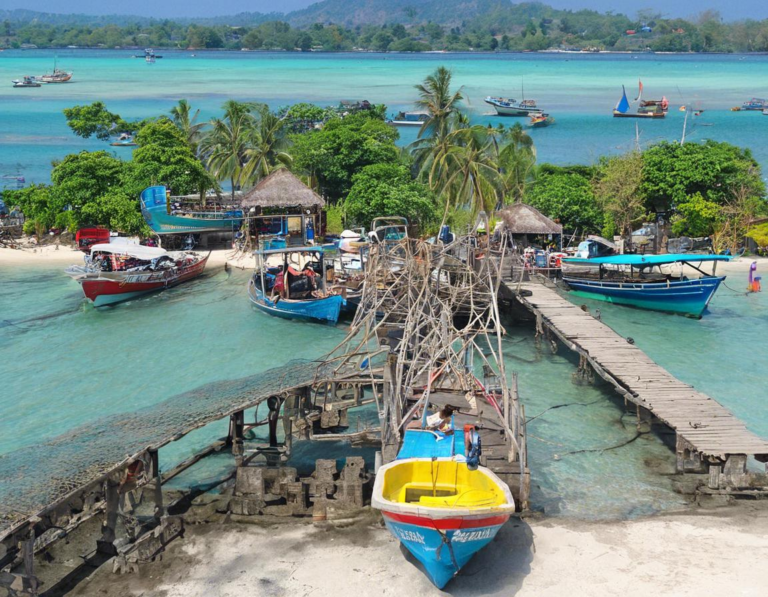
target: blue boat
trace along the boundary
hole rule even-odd
[[[170,196],[165,186],[153,186],[142,191],[140,198],[142,215],[152,230],[158,234],[172,234],[208,232],[227,232],[239,229],[243,220],[243,210],[203,211],[187,210],[180,206],[176,208],[171,202]]]
[[[395,461],[381,467],[377,473],[371,505],[381,511],[387,528],[414,556],[423,566],[431,581],[439,588],[443,588],[477,552],[490,543],[515,510],[514,501],[507,485],[488,469],[478,465],[476,459],[479,452],[479,437],[473,426],[467,425],[463,436],[424,429],[406,429],[402,446]]]
[[[345,303],[344,297],[329,291],[326,287],[326,268],[322,247],[294,247],[290,248],[254,251],[257,262],[255,271],[248,285],[248,295],[254,307],[268,314],[289,319],[316,321],[335,324]]]
[[[563,259],[563,278],[574,295],[640,308],[679,314],[697,318],[701,317],[719,286],[726,277],[714,275],[717,262],[730,260],[729,256],[714,255],[668,254],[664,255],[613,255],[604,257]],[[682,273],[672,273],[662,270],[662,266],[677,265],[690,267],[699,272],[700,277],[690,278]],[[704,262],[714,262],[713,274],[708,273],[698,267]]]

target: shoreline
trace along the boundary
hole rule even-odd
[[[326,595],[362,597],[385,595],[428,596],[446,594],[458,596],[489,595],[528,597],[586,597],[624,595],[632,597],[724,594],[754,597],[764,594],[764,567],[768,560],[768,509],[742,504],[729,508],[662,515],[630,521],[592,522],[572,519],[527,517],[511,519],[488,546],[476,555],[443,592],[435,588],[415,562],[384,527],[367,516],[345,527],[254,518],[253,523],[237,523],[188,525],[184,538],[171,543],[161,560],[145,565],[138,574],[113,575],[109,565],[102,566],[69,593],[75,596],[132,597],[147,596],[182,597],[205,597],[209,595]]]

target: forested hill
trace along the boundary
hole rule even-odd
[[[431,22],[451,26],[458,26],[480,15],[488,13],[501,5],[509,6],[510,0],[332,0],[323,0],[304,9],[290,13],[286,16],[286,20],[295,26],[305,26],[317,23],[334,23],[346,26],[396,24],[413,25]]]

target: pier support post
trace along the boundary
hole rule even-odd
[[[151,475],[154,479],[154,501],[155,505],[154,516],[158,523],[161,522],[162,517],[165,515],[165,510],[163,502],[162,485],[162,481],[159,463],[159,452],[156,450],[150,450],[149,452],[151,468]]]
[[[647,433],[651,431],[653,423],[653,416],[651,412],[647,409],[639,405],[636,405],[637,413],[637,431],[640,433]]]
[[[245,423],[243,410],[234,413],[230,416],[230,420],[228,438],[228,443],[231,444],[232,450],[232,454],[236,457],[237,466],[241,466],[244,452],[244,429]]]
[[[97,540],[97,552],[109,555],[116,555],[117,551],[114,544],[119,511],[120,485],[114,478],[108,478],[105,483],[105,506],[104,519],[102,525],[102,533],[101,538]]]

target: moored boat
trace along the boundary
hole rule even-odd
[[[397,126],[422,126],[429,118],[429,114],[425,112],[400,112],[390,120],[390,124]]]
[[[72,78],[74,72],[67,72],[58,68],[57,65],[57,57],[54,60],[54,68],[52,73],[48,73],[34,78],[39,82],[50,84],[62,83],[69,82]]]
[[[625,87],[622,85],[622,96],[613,111],[613,116],[623,118],[664,118],[667,113],[669,105],[668,101],[665,96],[660,100],[641,100],[642,90],[642,84],[640,90],[640,94],[636,100],[639,104],[637,112],[630,112],[630,104],[627,98]]]
[[[529,124],[533,128],[543,128],[549,126],[555,122],[554,118],[548,114],[542,113],[543,114],[532,115]]]
[[[25,76],[21,79],[12,81],[14,88],[25,88],[40,87],[42,86],[40,82],[38,82],[36,78],[31,76]]]
[[[326,286],[327,268],[322,248],[316,247],[294,247],[281,249],[255,251],[256,263],[255,271],[248,284],[248,295],[254,307],[268,314],[289,319],[316,321],[335,324],[345,303],[344,297]]]
[[[152,230],[159,234],[193,233],[204,232],[222,232],[238,230],[243,220],[243,213],[241,209],[202,210],[172,203],[170,195],[165,186],[153,186],[142,191],[140,198],[141,210],[145,220]]]
[[[752,98],[749,100],[744,102],[740,108],[740,110],[749,111],[762,111],[768,108],[768,100],[760,98]]]
[[[192,279],[202,274],[209,257],[190,252],[181,252],[169,253],[160,248],[124,243],[102,243],[91,246],[84,266],[71,266],[65,272],[81,285],[85,297],[91,301],[96,308],[132,299],[151,292],[162,290]]]
[[[563,259],[563,280],[574,295],[640,308],[679,314],[700,318],[725,277],[715,275],[716,262],[730,260],[729,256],[684,254],[646,255],[626,254],[592,258],[577,258]],[[692,279],[686,275],[682,266],[689,266],[701,275]],[[698,266],[705,262],[714,262],[712,275],[705,272]],[[677,266],[681,266],[678,272],[670,271],[669,266]]]
[[[466,425],[463,434],[422,429],[407,429],[396,460],[381,467],[377,473],[372,496],[372,506],[381,511],[387,528],[414,556],[423,566],[431,581],[439,588],[443,588],[477,552],[490,543],[515,510],[515,504],[508,486],[490,470],[477,464],[479,437],[473,426]]]
[[[490,96],[485,98],[485,103],[493,106],[499,116],[528,116],[542,113],[542,109],[537,107],[535,100],[523,100],[519,102],[512,98],[492,97]]]

